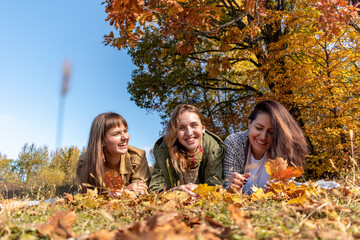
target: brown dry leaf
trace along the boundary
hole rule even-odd
[[[45,235],[47,235],[51,237],[49,238],[56,239],[65,239],[70,237],[74,237],[75,235],[72,230],[72,226],[75,221],[76,217],[76,215],[74,211],[67,210],[69,211],[57,212],[53,213],[52,216],[47,219],[46,223],[43,224],[36,227],[39,232]]]
[[[174,192],[164,193],[161,197],[162,199],[166,201],[167,201],[162,207],[163,210],[166,211],[173,211],[179,209],[179,207],[191,200],[191,196],[187,193],[183,191],[172,191]]]
[[[248,215],[242,210],[234,205],[229,205],[228,210],[230,211],[231,217],[231,218],[241,230],[244,237],[245,238],[252,239],[256,239],[254,231],[254,229],[251,223],[251,219],[249,215]]]
[[[4,215],[0,215],[0,229],[4,229],[5,224],[6,220]]]
[[[173,213],[158,214],[150,217],[146,220],[142,222],[138,222],[118,229],[118,233],[116,239],[127,239],[125,240],[142,239],[177,239],[181,240],[184,239],[195,239],[195,236],[193,236],[192,229],[187,226],[181,219],[181,216],[177,213],[171,212]]]
[[[3,203],[2,201],[2,205],[1,209],[4,209],[6,211],[14,211],[28,206],[29,205],[29,201],[27,200],[16,200],[11,199],[7,200],[6,199]]]
[[[279,177],[279,173],[287,168],[288,164],[286,163],[288,162],[283,159],[284,158],[278,157],[276,159],[270,160],[265,164],[266,172],[271,176],[270,179],[276,179]]]
[[[309,230],[301,233],[301,238],[306,239],[343,239],[350,240],[354,239],[353,237],[346,232],[339,231],[332,229],[317,229],[313,230]]]
[[[115,239],[117,231],[111,231],[107,229],[103,229],[99,231],[94,233],[90,234],[88,238],[90,240],[110,240]]]
[[[67,201],[72,202],[74,201],[74,196],[72,194],[66,193],[65,192],[65,197]]]
[[[196,236],[202,236],[204,240],[205,239],[224,239],[228,238],[229,230],[229,228],[226,228],[220,223],[208,216],[196,216],[188,220],[188,222],[189,226],[193,228],[193,231]]]

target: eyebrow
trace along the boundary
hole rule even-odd
[[[179,124],[179,128],[180,127],[188,125],[197,124],[199,123],[196,121],[192,121],[194,122],[190,122],[189,124]]]

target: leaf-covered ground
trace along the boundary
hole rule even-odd
[[[296,185],[290,181],[285,181],[284,177],[291,178],[295,169],[285,167],[284,169],[272,168],[271,172],[273,181],[265,193],[260,189],[254,189],[254,193],[250,196],[229,192],[220,187],[201,185],[195,190],[197,197],[192,199],[185,192],[177,191],[140,196],[136,196],[131,192],[119,190],[116,198],[111,198],[106,195],[98,195],[96,191],[90,191],[86,194],[68,195],[57,199],[55,203],[47,203],[43,201],[36,205],[32,205],[28,200],[18,199],[4,199],[0,201],[1,206],[0,215],[0,239],[7,239],[160,239],[339,239],[360,239],[360,177],[353,177],[337,180],[342,186],[329,190],[322,189],[311,181],[307,181],[305,185]]]

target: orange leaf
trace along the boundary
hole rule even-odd
[[[76,217],[76,215],[74,211],[67,210],[69,211],[61,212],[56,212],[52,214],[52,216],[47,219],[46,223],[36,227],[40,233],[50,236],[51,239],[64,239],[76,236],[72,230],[72,226],[75,221]]]
[[[303,170],[302,167],[295,167],[291,166],[289,167],[288,167],[284,170],[279,173],[279,177],[281,180],[285,179],[289,179],[293,177],[298,177],[302,175],[303,174]]]
[[[122,189],[124,185],[124,182],[122,178],[118,172],[113,170],[111,170],[105,172],[105,177],[104,179],[105,185],[108,189],[113,191]]]
[[[287,168],[288,165],[286,161],[282,158],[281,157],[277,157],[276,159],[270,160],[265,164],[266,172],[270,175],[270,179],[278,179],[279,177],[279,173]]]

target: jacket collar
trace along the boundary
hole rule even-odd
[[[120,174],[130,174],[132,172],[132,168],[131,164],[130,155],[131,154],[127,153],[123,155],[122,154],[120,164],[120,168],[119,170]]]

